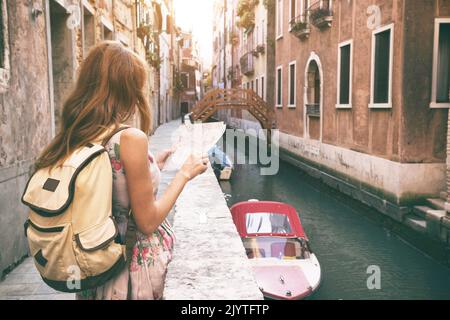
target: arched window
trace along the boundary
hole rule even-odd
[[[320,100],[321,98],[320,94],[321,90],[321,86],[320,82],[321,82],[319,69],[316,61],[314,60],[309,63],[307,74],[307,106],[311,106],[311,114],[316,114],[320,116],[320,111],[319,107],[321,102]]]
[[[305,137],[315,140],[322,140],[322,114],[323,80],[322,69],[319,57],[313,52],[306,66],[305,75],[305,113],[304,111],[305,119]]]

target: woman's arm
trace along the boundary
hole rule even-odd
[[[191,157],[177,174],[166,190],[161,199],[156,201],[153,188],[151,175],[148,166],[148,139],[145,133],[136,129],[130,129],[123,132],[121,136],[121,158],[126,174],[126,178],[130,200],[134,218],[137,226],[140,231],[145,234],[150,234],[154,232],[167,216],[187,182],[207,170],[207,159]]]

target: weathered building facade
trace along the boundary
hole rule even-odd
[[[226,72],[225,70],[228,58],[226,55],[226,52],[229,46],[225,38],[226,26],[227,22],[225,20],[226,9],[225,6],[228,2],[227,0],[224,1],[220,0],[215,0],[213,8],[213,56],[211,70],[212,86],[216,88],[224,88],[226,80]]]
[[[183,115],[189,113],[192,108],[201,97],[201,91],[202,71],[201,64],[199,60],[198,51],[192,33],[186,32],[182,32],[180,41],[181,49],[181,58],[180,81],[179,85],[181,108],[181,112]]]
[[[274,78],[273,71],[275,63],[274,23],[275,19],[273,1],[245,0],[231,0],[225,1],[217,0],[215,8],[215,18],[213,24],[213,29],[215,34],[212,76],[213,82],[213,87],[224,87],[223,82],[226,88],[239,88],[253,90],[263,99],[267,101],[269,105],[273,105]],[[257,128],[259,125],[247,110],[222,111],[218,112],[218,117],[222,119],[228,118],[235,125],[242,128]],[[222,69],[225,64],[226,72]],[[222,10],[226,10],[225,15]]]
[[[261,1],[241,0],[248,7],[266,5],[268,21],[266,50],[274,49],[274,56],[267,52],[267,59],[274,58],[273,67],[267,67],[266,78],[272,80],[272,90],[267,83],[266,97],[269,104],[275,108],[280,149],[283,158],[294,163],[335,188],[372,206],[399,221],[408,223],[424,232],[430,213],[411,214],[414,205],[428,202],[430,211],[442,210],[446,196],[446,151],[449,98],[450,0],[285,0]],[[228,115],[228,122],[240,128],[258,128],[259,124],[246,116],[235,113]],[[261,93],[261,83],[256,84],[252,74],[248,78],[242,69],[244,88],[252,88]],[[257,15],[253,14],[253,25],[257,24]],[[241,50],[248,51],[243,41]]]
[[[433,65],[435,42],[435,25],[440,18],[448,16],[448,1],[298,1],[290,0],[277,2],[277,13],[276,70],[277,85],[275,91],[277,120],[280,131],[281,145],[290,152],[316,164],[356,184],[361,184],[369,192],[396,205],[401,206],[432,196],[439,196],[445,185],[445,151],[447,110],[435,104],[433,94]]]
[[[93,46],[104,40],[116,40],[133,50],[149,62],[149,70],[148,97],[153,108],[154,128],[162,121],[170,120],[179,115],[179,103],[172,99],[172,81],[160,91],[160,79],[173,79],[173,68],[177,62],[169,61],[171,50],[176,45],[175,36],[169,32],[174,24],[172,1],[96,0],[29,0],[8,1],[0,1],[0,166],[0,250],[0,273],[4,272],[27,254],[27,246],[23,231],[27,210],[19,202],[34,161],[39,153],[59,129],[62,106],[76,79],[78,67]],[[160,37],[170,37],[166,47],[161,55],[158,46]],[[162,19],[161,8],[162,4],[172,10]],[[160,104],[160,92],[171,97]],[[167,63],[168,67],[159,70],[160,65]],[[161,28],[164,22],[168,27]]]
[[[33,13],[28,0],[0,1],[1,9],[0,23],[2,36],[0,40],[0,71],[1,75],[0,84],[0,222],[0,271],[4,270],[14,263],[18,261],[26,254],[27,246],[23,232],[23,224],[26,218],[26,209],[19,204],[22,192],[28,179],[28,173],[36,155],[50,140],[52,135],[51,129],[53,124],[52,109],[50,102],[51,92],[49,82],[47,28],[45,19],[37,10]]]

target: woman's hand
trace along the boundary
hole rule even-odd
[[[193,179],[207,170],[209,161],[207,156],[202,156],[202,157],[191,155],[186,161],[180,170],[180,174],[182,174],[188,181]]]
[[[164,150],[156,156],[156,161],[159,168],[161,170],[163,169],[166,162],[169,157],[174,153],[175,149],[176,148],[170,148],[172,149],[168,149]]]

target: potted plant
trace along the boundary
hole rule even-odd
[[[239,17],[239,21],[237,22],[237,26],[246,30],[247,32],[253,28],[255,24],[255,14],[254,10],[259,3],[259,0],[240,0],[237,7],[237,16]]]
[[[159,69],[161,65],[162,61],[161,57],[157,54],[154,52],[148,52],[147,55],[147,60],[152,67],[156,69]]]
[[[231,31],[229,36],[230,42],[230,44],[235,45],[237,45],[239,42],[239,36],[236,31]]]
[[[265,52],[265,45],[263,44],[259,44],[256,48],[256,52],[258,52],[260,54],[264,54]]]
[[[331,27],[331,23],[333,20],[333,11],[330,10],[332,9],[322,8],[317,8],[313,10],[311,10],[311,20],[314,25],[319,28],[327,27]]]
[[[247,32],[254,28],[255,24],[255,13],[252,11],[247,11],[241,16],[240,17],[238,23],[237,21],[237,26],[240,28],[244,29]]]
[[[301,20],[291,22],[291,31],[294,35],[300,39],[304,39],[309,37],[311,31],[310,29],[310,25],[306,20],[301,21]]]

